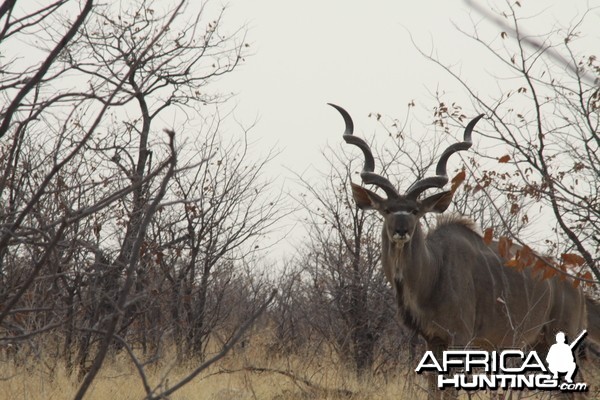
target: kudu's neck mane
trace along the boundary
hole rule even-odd
[[[454,216],[439,218],[435,228],[425,233],[420,223],[416,226],[410,242],[400,245],[392,243],[384,236],[384,247],[389,253],[390,257],[384,257],[384,268],[393,270],[393,284],[396,290],[400,314],[406,326],[415,331],[427,337],[432,333],[428,330],[428,321],[422,317],[425,315],[423,307],[437,303],[441,285],[444,279],[444,245],[435,239],[435,233],[438,229],[451,230],[454,235],[468,234],[478,236],[470,221],[465,218]]]
[[[435,289],[438,280],[440,276],[440,258],[441,256],[427,239],[427,235],[424,232],[420,223],[418,223],[409,242],[401,245],[391,243],[390,250],[393,254],[395,261],[396,275],[395,273],[396,280],[400,280],[404,286],[408,286],[408,290],[419,296],[424,298],[430,296]]]
[[[440,276],[438,257],[440,257],[428,242],[420,223],[416,226],[410,241],[401,245],[391,242],[384,232],[383,239],[383,250],[388,253],[383,258],[384,269],[391,272],[389,278],[396,291],[401,318],[406,326],[413,331],[426,335],[422,318],[422,305],[430,303],[429,299],[435,294]]]
[[[441,278],[444,263],[443,254],[445,250],[444,244],[432,237],[437,230],[444,230],[447,236],[455,237],[466,235],[469,241],[480,240],[481,236],[471,220],[462,216],[452,214],[439,216],[436,225],[430,232],[425,233],[420,222],[416,226],[411,240],[403,245],[396,245],[392,243],[386,244],[393,255],[396,271],[404,282],[412,288],[418,288],[423,295],[429,294],[427,288],[434,293],[437,281]]]

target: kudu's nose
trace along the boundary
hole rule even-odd
[[[408,233],[408,230],[405,228],[398,228],[395,230],[395,234],[401,237],[402,237]]]
[[[410,234],[409,234],[407,229],[405,228],[396,228],[394,232],[392,239],[397,242],[406,242],[410,240]]]

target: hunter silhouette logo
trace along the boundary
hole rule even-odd
[[[559,331],[556,335],[556,344],[552,345],[549,350],[546,359],[548,365],[548,369],[553,373],[553,379],[558,379],[558,373],[566,373],[566,378],[567,383],[573,383],[572,377],[576,371],[577,367],[573,353],[574,348],[583,338],[588,333],[584,329],[582,332],[570,345],[566,344],[565,334]]]
[[[442,359],[438,360],[432,351],[427,351],[422,358],[415,370],[419,374],[423,372],[438,372],[438,389],[452,388],[469,390],[484,389],[526,389],[559,390],[566,392],[580,392],[589,390],[586,382],[573,382],[573,377],[577,369],[573,351],[586,335],[588,331],[584,330],[568,345],[564,333],[559,331],[556,335],[556,343],[549,348],[546,358],[547,365],[543,362],[535,350],[527,353],[517,349],[510,349],[490,352],[481,350],[447,350],[442,353]],[[560,374],[565,374],[565,382],[561,382]]]

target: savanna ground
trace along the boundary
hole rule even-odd
[[[415,375],[408,365],[398,366],[394,369],[357,378],[355,371],[324,345],[318,350],[303,349],[294,354],[275,353],[266,339],[269,335],[263,332],[233,349],[226,357],[168,398],[180,400],[218,400],[241,399],[292,400],[341,399],[363,400],[372,399],[426,399],[427,379]],[[18,354],[3,354],[0,364],[0,399],[68,399],[74,397],[80,383],[75,373],[68,373],[63,362],[48,358],[41,353],[21,361]],[[125,352],[120,352],[109,357],[85,397],[92,400],[109,399],[143,399],[146,395],[136,369]],[[178,361],[173,348],[161,350],[161,357],[145,369],[151,387],[162,385],[162,389],[184,377],[199,364],[200,360]],[[546,399],[559,398],[555,392],[518,392],[496,396],[496,392],[462,392],[459,399]],[[590,399],[600,399],[600,372],[597,359],[587,364],[580,362],[590,389],[587,394]],[[152,355],[145,358],[140,355],[140,360],[151,359]]]

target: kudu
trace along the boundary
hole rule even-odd
[[[450,347],[476,346],[488,349],[510,347],[538,347],[545,352],[555,341],[555,334],[559,331],[565,332],[569,338],[575,338],[587,324],[585,296],[569,282],[558,279],[540,279],[527,269],[522,271],[504,266],[507,260],[502,258],[497,250],[497,243],[486,244],[470,220],[457,215],[438,219],[437,226],[425,233],[419,220],[428,212],[442,213],[450,206],[453,196],[453,191],[442,191],[420,199],[421,194],[428,189],[442,189],[448,182],[446,164],[451,155],[471,147],[471,134],[481,115],[472,120],[465,129],[463,141],[450,146],[444,151],[437,164],[436,175],[414,182],[402,196],[388,179],[374,172],[374,158],[368,144],[362,139],[353,135],[353,123],[349,114],[341,107],[330,104],[341,113],[345,123],[344,141],[362,149],[364,157],[364,167],[360,175],[363,183],[374,185],[385,192],[386,198],[352,182],[352,193],[357,206],[364,210],[377,210],[383,218],[382,245],[382,262],[385,275],[396,292],[399,313],[405,325],[419,333],[434,352]]]

